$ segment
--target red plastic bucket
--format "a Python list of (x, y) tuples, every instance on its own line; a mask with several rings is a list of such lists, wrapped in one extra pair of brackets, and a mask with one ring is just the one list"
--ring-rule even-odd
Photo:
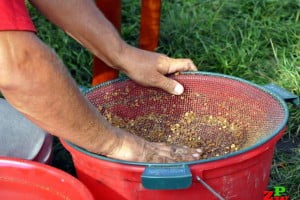
[[(201, 178), (226, 200), (258, 200), (263, 199), (263, 192), (267, 187), (275, 144), (284, 133), (283, 131), (267, 143), (249, 152), (225, 159), (213, 161), (205, 163), (189, 164), (192, 176), (192, 184), (188, 189), (165, 190), (150, 190), (143, 187), (141, 177), (147, 167), (152, 165), (129, 164), (113, 161), (89, 155), (89, 153), (85, 153), (81, 150), (62, 141), (65, 147), (69, 150), (72, 155), (78, 177), (90, 190), (96, 199), (111, 200), (133, 200), (137, 199), (142, 200), (197, 200), (201, 199), (206, 200), (218, 199), (211, 192), (196, 180), (197, 175)], [(169, 165), (161, 165), (162, 168), (166, 168)], [(181, 168), (182, 164), (177, 165)]]
[[(240, 83), (245, 83), (254, 88), (260, 90), (266, 96), (270, 96), (271, 100), (266, 102), (266, 106), (259, 115), (269, 116), (267, 111), (264, 113), (263, 111), (271, 109), (270, 104), (275, 101), (278, 107), (282, 108), (282, 114), (284, 117), (277, 125), (270, 135), (260, 140), (253, 145), (241, 150), (218, 157), (196, 161), (172, 163), (168, 164), (162, 163), (151, 163), (131, 162), (113, 159), (91, 153), (75, 145), (65, 141), (61, 141), (64, 146), (71, 153), (77, 173), (78, 177), (90, 190), (96, 199), (111, 200), (175, 200), (197, 200), (201, 199), (206, 200), (222, 199), (231, 200), (258, 200), (263, 199), (263, 193), (267, 188), (272, 160), (276, 143), (281, 138), (284, 133), (288, 115), (287, 107), (281, 96), (249, 82), (236, 78), (223, 75), (219, 75), (208, 73), (200, 73), (206, 76), (218, 76), (222, 78), (227, 78)], [(261, 102), (263, 98), (255, 96), (250, 96), (251, 103)], [(91, 101), (94, 87), (87, 92), (87, 96)], [(97, 101), (95, 94), (92, 103)], [(242, 101), (245, 106), (247, 101)], [(104, 86), (110, 84), (104, 82)], [(243, 92), (241, 88), (238, 92)], [(245, 92), (244, 96), (249, 95)], [(241, 94), (235, 94), (236, 97)], [(100, 84), (96, 90), (100, 88)]]
[(31, 161), (16, 159), (4, 158), (0, 158), (0, 199), (15, 200), (62, 200), (93, 200), (92, 196), (88, 189), (78, 180), (70, 175), (62, 171), (44, 164), (39, 163)]

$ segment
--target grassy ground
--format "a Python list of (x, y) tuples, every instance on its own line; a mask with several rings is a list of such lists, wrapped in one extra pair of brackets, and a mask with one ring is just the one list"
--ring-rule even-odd
[[(300, 0), (287, 0), (283, 1), (277, 0), (191, 0), (164, 0), (162, 10), (160, 44), (157, 51), (175, 57), (191, 57), (200, 70), (227, 74), (243, 78), (259, 84), (275, 83), (300, 96)], [(299, 146), (300, 128), (300, 109), (290, 106), (290, 117), (288, 125), (288, 130), (278, 145), (272, 167), (271, 180), (269, 186), (271, 190), (273, 186), (283, 186), (287, 189), (286, 194), (295, 200), (300, 198), (300, 150)], [(39, 31), (38, 35), (55, 50), (61, 57), (78, 83), (88, 86), (91, 80), (91, 55), (83, 48), (73, 40), (65, 35), (62, 31), (57, 29), (38, 14), (32, 7), (30, 12)], [(130, 44), (137, 45), (139, 24), (139, 0), (123, 0), (123, 19), (122, 36)], [(63, 155), (64, 159), (70, 159), (57, 143), (54, 151)], [(61, 165), (60, 160), (56, 159), (54, 163), (68, 171), (72, 170)]]

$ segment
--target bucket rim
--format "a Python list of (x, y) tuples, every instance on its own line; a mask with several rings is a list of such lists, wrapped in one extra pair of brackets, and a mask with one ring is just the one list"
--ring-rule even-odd
[[(287, 123), (289, 114), (288, 108), (286, 102), (280, 97), (275, 93), (257, 84), (241, 78), (229, 75), (222, 74), (213, 72), (193, 71), (186, 72), (181, 72), (180, 75), (196, 75), (213, 76), (217, 77), (226, 78), (247, 84), (248, 85), (256, 88), (264, 92), (277, 101), (282, 108), (284, 112), (284, 117), (282, 121), (273, 132), (266, 137), (252, 145), (235, 152), (229, 153), (221, 156), (198, 160), (192, 161), (181, 162), (169, 163), (161, 163), (143, 162), (129, 161), (111, 158), (96, 154), (88, 151), (70, 142), (71, 141), (64, 140), (67, 144), (76, 150), (82, 153), (95, 158), (111, 162), (122, 164), (144, 166), (162, 166), (186, 165), (202, 164), (217, 161), (223, 160), (229, 158), (240, 155), (255, 149), (265, 144), (271, 140), (281, 132), (285, 127)], [(108, 85), (125, 81), (130, 80), (127, 76), (123, 76), (113, 80), (107, 81), (88, 89), (82, 92), (86, 95), (95, 90)]]

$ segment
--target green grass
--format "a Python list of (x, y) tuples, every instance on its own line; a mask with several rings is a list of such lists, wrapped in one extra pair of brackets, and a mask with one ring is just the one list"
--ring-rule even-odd
[[(300, 0), (200, 0), (164, 0), (162, 9), (160, 43), (157, 51), (173, 57), (191, 57), (200, 70), (227, 74), (243, 78), (258, 84), (275, 83), (300, 96)], [(300, 109), (289, 105), (290, 111), (290, 118), (288, 124), (288, 129), (277, 148), (274, 159), (269, 187), (278, 186), (285, 186), (287, 190), (286, 194), (295, 200), (300, 198), (300, 151), (299, 147), (300, 137)], [(83, 48), (72, 39), (56, 28), (39, 15), (32, 7), (30, 12), (39, 31), (38, 35), (60, 55), (73, 76), (79, 84), (89, 86), (91, 79), (91, 70), (92, 56)], [(122, 37), (130, 44), (137, 46), (139, 26), (139, 11), (140, 5), (138, 0), (123, 0), (123, 12)]]

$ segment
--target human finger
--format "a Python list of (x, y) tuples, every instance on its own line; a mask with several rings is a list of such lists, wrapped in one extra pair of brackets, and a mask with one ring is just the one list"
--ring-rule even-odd
[(171, 94), (177, 95), (181, 95), (184, 91), (184, 87), (178, 82), (163, 75), (159, 73), (157, 73), (153, 82), (152, 80), (152, 84), (151, 86), (155, 87), (160, 88)]
[(168, 61), (168, 73), (172, 73), (186, 71), (197, 71), (197, 68), (191, 59), (178, 59), (170, 58)]

